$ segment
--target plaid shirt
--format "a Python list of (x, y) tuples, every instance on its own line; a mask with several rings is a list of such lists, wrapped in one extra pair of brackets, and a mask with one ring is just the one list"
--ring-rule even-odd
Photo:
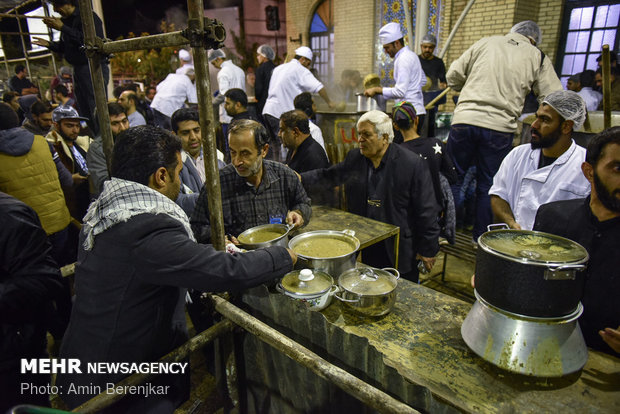
[[(220, 170), (220, 177), (224, 225), (226, 233), (236, 236), (242, 232), (252, 227), (270, 223), (271, 218), (280, 217), (284, 224), (287, 213), (292, 210), (300, 211), (305, 223), (309, 221), (311, 214), (310, 200), (296, 175), (290, 168), (283, 164), (268, 160), (263, 160), (263, 175), (260, 185), (256, 188), (239, 175), (231, 164)], [(209, 243), (211, 239), (211, 234), (206, 186), (202, 187), (194, 212), (191, 218), (191, 226), (198, 242), (203, 243)]]

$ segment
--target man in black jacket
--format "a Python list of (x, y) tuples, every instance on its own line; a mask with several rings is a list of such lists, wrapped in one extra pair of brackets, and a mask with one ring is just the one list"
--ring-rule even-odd
[(272, 73), (275, 67), (273, 60), (275, 57), (275, 53), (271, 46), (264, 44), (257, 48), (257, 60), (259, 65), (256, 71), (255, 90), (255, 97), (257, 101), (257, 114), (260, 118), (264, 106), (268, 96), (269, 83), (271, 78)]
[(574, 240), (586, 248), (590, 256), (586, 273), (584, 291), (581, 301), (584, 309), (579, 321), (586, 343), (591, 348), (617, 356), (620, 354), (620, 308), (617, 303), (617, 295), (620, 290), (620, 256), (618, 252), (620, 241), (620, 127), (613, 127), (594, 137), (588, 145), (585, 161), (582, 166), (582, 171), (591, 184), (591, 194), (588, 198), (552, 202), (541, 206), (536, 215), (534, 230), (544, 231)]
[[(432, 268), (439, 248), (438, 242), (439, 230), (437, 219), (439, 207), (436, 201), (431, 176), (422, 158), (397, 145), (392, 145), (393, 135), (392, 121), (385, 113), (378, 111), (370, 111), (361, 116), (357, 124), (360, 148), (351, 150), (343, 162), (325, 169), (314, 170), (301, 174), (303, 185), (309, 185), (323, 181), (333, 186), (344, 183), (348, 210), (353, 213), (395, 225), (400, 226), (399, 261), (399, 268), (401, 275), (409, 280), (418, 282), (417, 258), (421, 259), (427, 271)], [(393, 238), (365, 248), (362, 253), (362, 262), (377, 267), (395, 266)]]
[[(48, 392), (41, 392), (36, 390), (45, 390), (50, 381), (49, 375), (32, 373), (20, 373), (20, 359), (47, 358), (46, 345), (46, 335), (50, 313), (53, 309), (52, 300), (64, 294), (59, 270), (51, 255), (51, 246), (34, 210), (20, 201), (0, 191), (0, 283), (0, 412), (4, 413), (14, 405), (26, 403), (49, 406)], [(22, 388), (22, 384), (26, 384), (27, 388)]]
[[(88, 59), (85, 53), (81, 48), (84, 43), (84, 36), (79, 8), (77, 6), (77, 0), (52, 0), (54, 11), (62, 16), (61, 18), (47, 17), (42, 20), (47, 26), (61, 32), (60, 42), (50, 42), (44, 39), (35, 37), (33, 43), (48, 48), (54, 52), (63, 54), (65, 59), (73, 66), (74, 92), (79, 113), (91, 121), (94, 132), (98, 133), (95, 111), (94, 91), (91, 79)], [(105, 86), (109, 80), (109, 67), (107, 63), (107, 58), (102, 58), (101, 65)], [(96, 35), (101, 38), (103, 34), (103, 28), (101, 19), (93, 13)]]
[[(105, 182), (103, 192), (91, 205), (85, 218), (80, 239), (79, 258), (75, 276), (76, 300), (61, 351), (61, 358), (78, 358), (84, 368), (89, 362), (131, 363), (154, 362), (187, 340), (184, 307), (187, 288), (210, 292), (244, 289), (280, 277), (292, 269), (296, 256), (291, 250), (277, 246), (241, 254), (231, 254), (215, 250), (212, 245), (196, 244), (186, 213), (172, 200), (177, 198), (180, 188), (179, 173), (182, 167), (180, 139), (166, 130), (149, 126), (139, 126), (124, 131), (116, 138), (111, 167), (111, 180)], [(167, 387), (164, 394), (150, 395), (140, 392), (127, 396), (108, 411), (137, 413), (170, 412), (187, 398), (189, 369), (180, 374), (161, 375), (149, 381), (146, 386)], [(116, 383), (129, 373), (91, 372), (59, 374), (56, 383), (64, 389), (63, 398), (72, 409), (108, 388), (107, 383)], [(84, 387), (90, 392), (66, 393), (71, 385)]]

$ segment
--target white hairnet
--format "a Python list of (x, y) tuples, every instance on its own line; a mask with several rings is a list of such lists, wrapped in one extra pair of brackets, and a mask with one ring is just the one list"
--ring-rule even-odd
[(211, 62), (216, 59), (219, 58), (227, 59), (226, 58), (225, 52), (220, 49), (214, 49), (216, 50), (211, 50), (208, 55), (208, 61)]
[(263, 44), (258, 47), (257, 52), (259, 54), (272, 61), (275, 57), (275, 53), (271, 46), (267, 45), (268, 44)]
[(542, 40), (542, 33), (540, 27), (534, 22), (530, 20), (526, 20), (528, 21), (523, 21), (516, 24), (511, 28), (510, 33), (518, 33), (523, 35), (531, 39), (538, 45)]
[(544, 98), (543, 103), (552, 107), (560, 116), (566, 120), (572, 120), (574, 123), (573, 130), (579, 130), (584, 124), (586, 116), (586, 103), (578, 93), (568, 90), (560, 90), (551, 93)]
[(421, 44), (431, 44), (436, 46), (437, 44), (437, 42), (436, 37), (429, 33), (427, 33), (422, 39)]

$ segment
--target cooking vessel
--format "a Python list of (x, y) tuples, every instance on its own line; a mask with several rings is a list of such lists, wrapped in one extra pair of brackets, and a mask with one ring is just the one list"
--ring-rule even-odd
[(335, 297), (345, 303), (349, 308), (358, 313), (367, 316), (381, 316), (389, 313), (392, 309), (396, 300), (396, 292), (397, 282), (400, 276), (399, 272), (393, 268), (387, 268), (379, 269), (368, 267), (359, 267), (361, 268), (350, 269), (342, 273), (338, 279), (338, 284), (341, 290), (340, 294), (336, 293)]
[[(280, 224), (266, 224), (253, 227), (242, 232), (237, 238), (242, 246), (247, 249), (254, 249), (272, 246), (276, 246), (287, 247), (288, 243), (288, 236), (290, 231), (293, 227), (292, 225)], [(280, 233), (280, 236), (268, 241), (262, 242), (248, 242), (247, 240), (251, 240), (253, 236), (255, 236), (262, 231), (266, 231)], [(246, 240), (246, 242), (242, 241)]]
[(361, 93), (356, 94), (357, 98), (357, 112), (365, 112), (373, 110), (379, 110), (379, 106), (376, 99), (366, 96)]
[[(327, 273), (333, 277), (336, 277), (348, 269), (355, 268), (357, 255), (359, 250), (360, 244), (359, 240), (354, 236), (355, 232), (352, 230), (336, 231), (330, 230), (320, 230), (316, 231), (312, 231), (300, 234), (292, 238), (289, 242), (289, 246), (298, 256), (297, 267), (308, 268), (322, 271)], [(304, 243), (323, 243), (327, 237), (346, 242), (351, 248), (351, 252), (343, 255), (326, 257), (314, 257), (298, 253), (295, 247)]]
[(332, 297), (339, 289), (334, 283), (333, 278), (324, 272), (308, 269), (295, 270), (286, 274), (276, 286), (276, 289), (281, 293), (287, 296), (303, 303), (312, 311), (319, 311), (324, 309), (331, 303)]
[(517, 230), (494, 230), (485, 233), (479, 237), (476, 263), (475, 278), (476, 290), (481, 297), (493, 306), (515, 314), (533, 317), (559, 317), (570, 314), (577, 308), (582, 295), (585, 275), (582, 271), (588, 259), (588, 253), (581, 245), (566, 238), (542, 232)]

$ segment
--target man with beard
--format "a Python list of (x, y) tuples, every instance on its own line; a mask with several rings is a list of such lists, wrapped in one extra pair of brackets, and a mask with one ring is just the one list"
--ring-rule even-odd
[(613, 127), (592, 138), (588, 146), (585, 161), (582, 165), (582, 171), (591, 185), (592, 189), (590, 196), (586, 198), (554, 202), (541, 206), (536, 216), (534, 230), (549, 232), (576, 241), (587, 249), (589, 256), (584, 293), (581, 300), (584, 310), (580, 318), (579, 323), (587, 345), (596, 350), (619, 356), (620, 350), (620, 308), (617, 304), (617, 295), (620, 290), (620, 256), (617, 251), (620, 244), (620, 127)]
[[(259, 123), (252, 120), (240, 120), (230, 125), (229, 142), (231, 163), (220, 171), (220, 176), (223, 216), (226, 232), (235, 236), (254, 226), (272, 223), (291, 224), (296, 228), (308, 222), (311, 215), (310, 200), (294, 171), (287, 166), (278, 162), (264, 159), (269, 148), (267, 130)], [(199, 243), (208, 243), (211, 239), (211, 233), (207, 197), (207, 188), (203, 185), (191, 221), (192, 229)]]
[(91, 139), (87, 136), (79, 136), (81, 129), (81, 121), (86, 121), (86, 118), (80, 117), (76, 109), (70, 107), (58, 106), (52, 113), (53, 128), (46, 136), (47, 141), (53, 145), (61, 161), (73, 176), (73, 187), (65, 192), (66, 202), (72, 217), (80, 222), (90, 202), (88, 178), (89, 174), (86, 158)]
[(536, 212), (541, 204), (553, 201), (583, 198), (590, 192), (590, 185), (581, 173), (581, 164), (585, 158), (585, 149), (577, 145), (571, 138), (572, 131), (580, 129), (585, 120), (586, 109), (584, 100), (575, 92), (562, 90), (550, 94), (546, 97), (536, 113), (536, 119), (532, 125), (532, 143), (522, 145), (514, 149), (506, 156), (493, 180), (493, 184), (489, 191), (492, 209), (496, 222), (507, 223), (511, 229), (531, 230), (533, 225)]
[(27, 119), (22, 125), (22, 127), (36, 135), (40, 135), (45, 136), (49, 131), (52, 125), (52, 113), (53, 109), (49, 103), (44, 103), (37, 100), (30, 106), (31, 119)]
[[(96, 199), (103, 189), (104, 182), (109, 178), (107, 165), (101, 137), (96, 137), (90, 145), (87, 156), (87, 164), (90, 174), (89, 176), (91, 199)], [(129, 121), (123, 106), (117, 103), (108, 103), (108, 110), (113, 140), (123, 131), (129, 128)]]
[[(293, 268), (297, 256), (291, 251), (278, 245), (241, 254), (229, 254), (195, 242), (187, 216), (174, 202), (180, 190), (181, 140), (168, 131), (149, 126), (139, 126), (124, 131), (117, 137), (113, 153), (110, 180), (105, 183), (102, 194), (89, 208), (80, 237), (79, 260), (76, 266), (75, 283), (77, 294), (70, 322), (60, 352), (60, 358), (78, 358), (84, 365), (93, 362), (131, 363), (154, 362), (185, 342), (188, 337), (184, 308), (187, 288), (210, 292), (242, 290), (282, 276)], [(114, 413), (170, 413), (189, 397), (189, 368), (178, 374), (165, 374), (149, 379), (148, 387), (168, 386), (163, 394), (132, 393), (104, 411)], [(109, 371), (58, 374), (56, 384), (66, 391), (73, 386), (87, 391), (78, 393), (64, 392), (62, 397), (71, 409), (92, 398), (109, 383), (117, 383), (129, 374)]]

